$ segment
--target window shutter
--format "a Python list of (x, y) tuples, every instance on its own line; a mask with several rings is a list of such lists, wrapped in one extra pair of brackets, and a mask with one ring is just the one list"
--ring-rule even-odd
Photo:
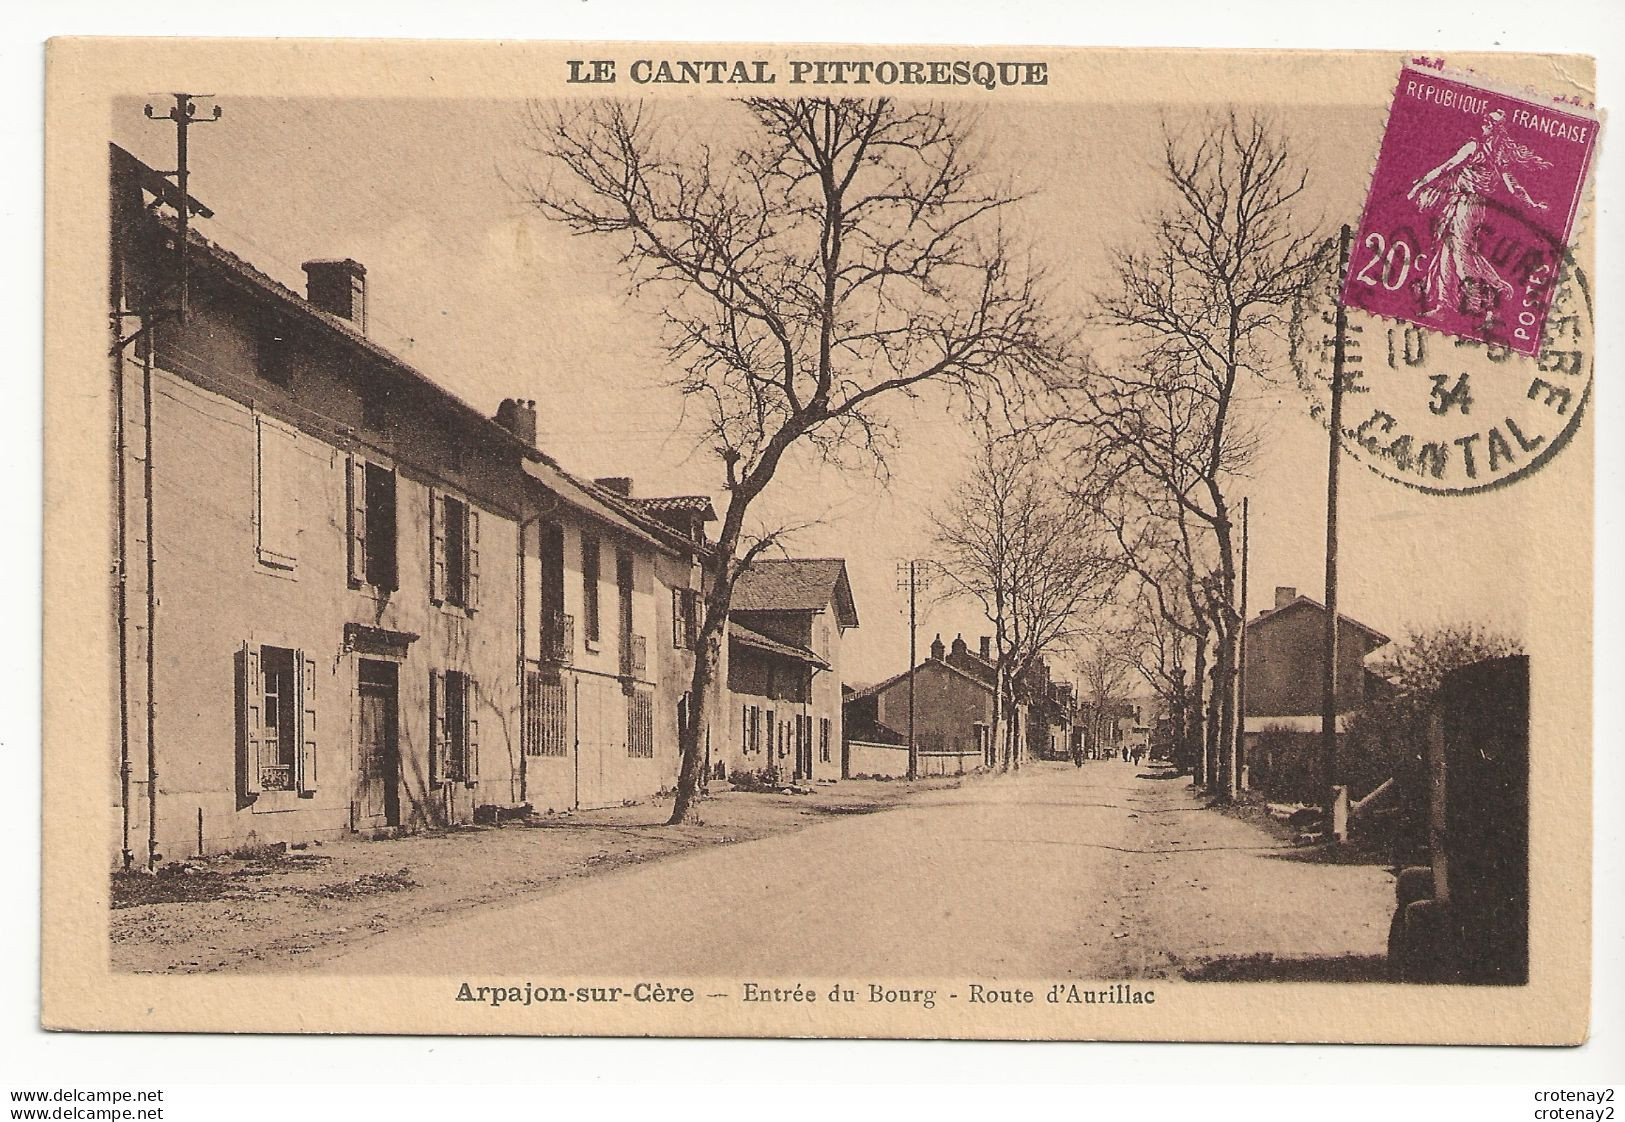
[(443, 497), (436, 490), (430, 489), (429, 495), (430, 569), (430, 599), (437, 604), (445, 598), (446, 554)]
[(260, 765), (261, 747), (264, 737), (264, 722), (263, 717), (264, 695), (260, 649), (246, 640), (240, 651), (242, 674), (243, 701), (241, 722), (244, 730), (244, 791), (253, 795), (261, 792)]
[(463, 781), (467, 787), (475, 787), (479, 781), (479, 751), (478, 720), (467, 717), (468, 712), (472, 707), (474, 692), (471, 679), (465, 689), (465, 699), (464, 708), (466, 728), (463, 767)]
[(470, 502), (466, 507), (467, 520), (465, 573), (467, 586), (465, 590), (464, 605), (470, 611), (477, 609), (479, 601), (480, 583), (479, 560), (479, 513)]
[(350, 521), (349, 550), (349, 581), (354, 587), (366, 583), (367, 494), (366, 481), (366, 464), (361, 458), (352, 454), (349, 461), (349, 499)]
[(682, 589), (672, 588), (672, 627), (673, 647), (679, 649), (683, 648), (686, 629), (683, 610)]
[(303, 656), (303, 652), (296, 652), (295, 657), (300, 679), (299, 694), (301, 699), (299, 779), (298, 787), (301, 793), (314, 793), (317, 788), (317, 728), (316, 699), (317, 661)]
[(296, 560), (299, 519), (298, 455), (295, 430), (265, 417), (257, 417), (256, 509), (257, 547), (260, 561), (282, 568), (293, 568)]
[(431, 787), (440, 787), (445, 781), (444, 769), (446, 745), (446, 703), (444, 674), (440, 671), (430, 671), (430, 698), (429, 782)]

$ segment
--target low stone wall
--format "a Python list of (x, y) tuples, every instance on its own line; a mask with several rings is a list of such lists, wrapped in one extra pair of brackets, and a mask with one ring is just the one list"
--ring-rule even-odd
[[(846, 746), (848, 753), (848, 772), (850, 776), (904, 777), (908, 774), (908, 746), (849, 740)], [(919, 755), (919, 775), (924, 776), (943, 776), (960, 775), (981, 770), (985, 761), (978, 750), (957, 751), (920, 750)]]

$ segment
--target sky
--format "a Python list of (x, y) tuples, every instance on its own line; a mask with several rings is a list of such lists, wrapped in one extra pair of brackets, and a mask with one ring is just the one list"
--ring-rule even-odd
[[(525, 146), (525, 106), (514, 100), (245, 98), (222, 93), (223, 119), (192, 132), (192, 192), (216, 212), (203, 231), (297, 291), (303, 291), (303, 260), (349, 256), (368, 266), (369, 334), (450, 390), (490, 414), (504, 396), (537, 399), (540, 446), (580, 476), (631, 475), (639, 495), (709, 492), (720, 502), (721, 463), (697, 444), (698, 418), (685, 418), (659, 343), (657, 310), (631, 295), (610, 244), (571, 235), (533, 209), (517, 187), (537, 165)], [(1344, 612), (1398, 639), (1410, 628), (1470, 619), (1518, 636), (1527, 627), (1511, 585), (1539, 567), (1538, 542), (1505, 531), (1554, 500), (1553, 479), (1538, 474), (1512, 487), (1473, 496), (1422, 495), (1351, 464), (1342, 474), (1341, 603)], [(1004, 169), (1025, 197), (1012, 221), (1057, 279), (1061, 314), (1081, 314), (1109, 276), (1112, 249), (1132, 242), (1167, 199), (1155, 168), (1163, 128), (1199, 128), (1203, 110), (1117, 102), (1108, 107), (1049, 103), (996, 104), (980, 117), (979, 136), (988, 166)], [(846, 557), (861, 623), (847, 638), (842, 667), (850, 683), (877, 681), (908, 666), (907, 596), (897, 588), (897, 561), (930, 555), (930, 509), (964, 472), (972, 443), (961, 414), (942, 398), (929, 398), (889, 414), (903, 437), (886, 481), (791, 459), (763, 499), (765, 513), (797, 522), (820, 520), (790, 541), (794, 555)], [(1231, 493), (1251, 497), (1249, 607), (1268, 607), (1277, 584), (1322, 597), (1327, 436), (1289, 381), (1248, 386), (1248, 410), (1267, 435), (1257, 463)], [(1278, 112), (1277, 125), (1311, 174), (1304, 213), (1328, 230), (1356, 221), (1387, 107), (1375, 102)], [(110, 137), (156, 167), (173, 166), (173, 130), (143, 118), (139, 99), (114, 104)], [(989, 630), (974, 605), (924, 598), (919, 631), (922, 654), (934, 635), (975, 637)], [(1589, 458), (1589, 425), (1566, 457)], [(742, 113), (738, 106), (706, 101), (703, 113)]]

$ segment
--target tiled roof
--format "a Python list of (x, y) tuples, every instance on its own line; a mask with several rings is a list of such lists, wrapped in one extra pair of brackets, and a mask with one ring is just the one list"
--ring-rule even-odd
[(841, 627), (857, 627), (858, 621), (843, 558), (805, 559), (757, 558), (735, 584), (731, 607), (739, 611), (793, 611), (818, 612), (833, 607)]
[(651, 512), (668, 512), (691, 513), (701, 515), (708, 521), (716, 519), (717, 515), (709, 497), (704, 495), (686, 495), (678, 496), (635, 498), (630, 501)]
[[(941, 659), (929, 658), (920, 663), (918, 670), (922, 671), (933, 667), (963, 680), (978, 689), (991, 693), (993, 688), (987, 683)], [(883, 681), (846, 696), (845, 701), (859, 700), (875, 695), (907, 679), (909, 671), (905, 670)]]
[(750, 648), (809, 663), (821, 669), (830, 670), (829, 664), (813, 652), (805, 648), (780, 641), (735, 621), (729, 621), (729, 639)]
[[(1299, 595), (1293, 600), (1284, 605), (1265, 611), (1246, 623), (1247, 628), (1255, 627), (1285, 613), (1301, 607), (1310, 607), (1324, 614), (1326, 610), (1324, 605), (1307, 596)], [(1390, 642), (1390, 637), (1340, 612), (1338, 616), (1339, 625), (1350, 627), (1364, 634), (1369, 641), (1370, 649), (1374, 650)]]

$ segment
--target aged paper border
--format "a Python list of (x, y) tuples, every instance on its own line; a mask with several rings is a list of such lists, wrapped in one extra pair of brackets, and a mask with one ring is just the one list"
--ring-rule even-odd
[[(1580, 1044), (1589, 1025), (1591, 851), (1592, 419), (1550, 468), (1562, 472), (1566, 500), (1510, 531), (1571, 563), (1527, 586), (1529, 616), (1545, 623), (1529, 640), (1532, 663), (1531, 984), (1511, 989), (1344, 984), (1158, 982), (1154, 1007), (906, 1009), (739, 1005), (492, 1008), (453, 1001), (460, 977), (157, 976), (114, 974), (108, 966), (106, 837), (105, 746), (112, 743), (111, 630), (106, 593), (110, 429), (106, 412), (105, 173), (109, 100), (156, 89), (192, 88), (242, 96), (455, 97), (564, 95), (564, 59), (692, 53), (700, 46), (304, 40), (76, 40), (50, 43), (47, 82), (45, 558), (42, 1020), (46, 1028), (153, 1031), (846, 1037)], [(1049, 62), (1047, 88), (930, 91), (945, 98), (1206, 101), (1221, 86), (1232, 100), (1387, 105), (1402, 56), (1400, 52), (1076, 51), (1003, 47), (979, 53)], [(1578, 56), (1448, 55), (1450, 63), (1555, 94), (1590, 94), (1594, 66)], [(791, 48), (735, 45), (711, 53), (784, 62)], [(880, 48), (817, 47), (820, 58), (877, 58)], [(886, 59), (943, 57), (948, 48), (886, 48)], [(693, 89), (644, 87), (634, 92), (651, 98), (697, 96)], [(1592, 224), (1582, 220), (1578, 258), (1592, 261)], [(782, 979), (826, 988), (837, 979)], [(741, 979), (713, 979), (733, 993)]]

